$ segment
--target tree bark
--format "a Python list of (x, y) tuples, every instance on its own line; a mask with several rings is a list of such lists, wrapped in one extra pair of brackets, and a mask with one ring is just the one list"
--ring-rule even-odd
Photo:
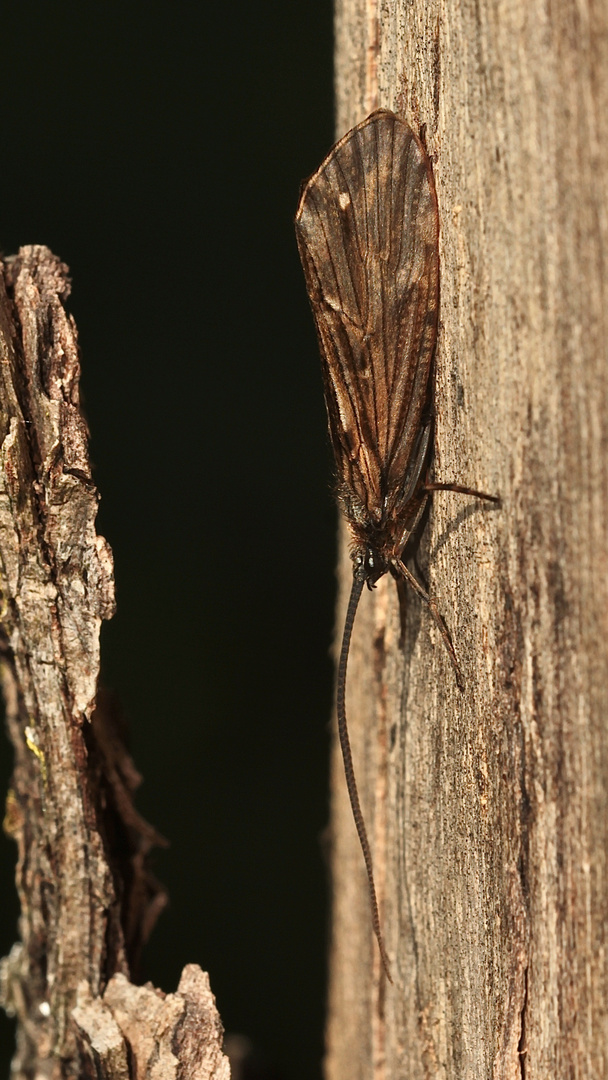
[(142, 945), (166, 897), (146, 868), (146, 853), (163, 839), (136, 813), (131, 799), (140, 779), (126, 751), (116, 704), (97, 692), (100, 624), (114, 612), (113, 560), (109, 545), (94, 532), (98, 498), (91, 476), (86, 426), (79, 404), (80, 365), (75, 324), (62, 305), (69, 294), (68, 270), (44, 247), (29, 247), (0, 264), (0, 634), (1, 676), (15, 764), (4, 826), (18, 844), (17, 886), (21, 902), (20, 941), (0, 964), (0, 1004), (18, 1020), (13, 1080), (87, 1078), (102, 1080), (191, 1080), (227, 1080), (229, 1069), (221, 1048), (222, 1029), (206, 974), (195, 965), (185, 967), (176, 995), (130, 983)]
[[(413, 594), (405, 597), (403, 626), (395, 583), (386, 575), (360, 605), (349, 664), (347, 704), (356, 770), (372, 844), (383, 925), (395, 986), (383, 979), (372, 931), (363, 865), (346, 796), (339, 751), (334, 749), (332, 806), (334, 905), (326, 1073), (328, 1080), (395, 1078), (599, 1080), (608, 1074), (608, 989), (605, 935), (608, 913), (608, 647), (607, 642), (608, 388), (606, 255), (608, 227), (608, 9), (603, 5), (529, 2), (463, 4), (453, 0), (337, 0), (337, 136), (378, 106), (393, 108), (424, 133), (434, 166), (441, 221), (441, 312), (436, 364), (435, 478), (501, 494), (499, 511), (451, 493), (436, 493), (418, 557), (452, 635), (467, 685), (459, 693), (441, 637)], [(343, 543), (339, 628), (352, 573)]]

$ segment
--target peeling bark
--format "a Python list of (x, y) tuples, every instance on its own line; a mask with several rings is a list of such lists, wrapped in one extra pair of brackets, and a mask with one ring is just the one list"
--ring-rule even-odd
[(221, 1051), (221, 1026), (205, 974), (194, 966), (186, 967), (176, 996), (132, 985), (140, 950), (167, 898), (146, 867), (147, 852), (164, 840), (134, 810), (133, 795), (140, 779), (126, 750), (117, 703), (97, 692), (100, 624), (114, 612), (113, 559), (108, 543), (94, 531), (99, 496), (91, 478), (87, 428), (78, 402), (80, 366), (75, 325), (63, 306), (69, 292), (67, 269), (44, 247), (29, 247), (0, 264), (0, 671), (15, 762), (4, 826), (18, 844), (17, 886), (21, 904), (20, 941), (0, 964), (0, 1004), (18, 1019), (14, 1080), (45, 1076), (52, 1080), (99, 1076), (106, 1080), (181, 1077), (228, 1077), (228, 1065)]

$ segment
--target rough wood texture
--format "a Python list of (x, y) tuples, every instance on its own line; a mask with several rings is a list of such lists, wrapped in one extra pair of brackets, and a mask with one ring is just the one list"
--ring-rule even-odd
[[(608, 556), (608, 379), (606, 258), (608, 185), (608, 11), (606, 7), (517, 1), (507, 5), (337, 0), (337, 132), (338, 136), (380, 104), (425, 127), (438, 193), (441, 227), (441, 303), (436, 388), (436, 476), (501, 494), (502, 510), (475, 505), (454, 494), (436, 494), (418, 558), (453, 635), (467, 684), (460, 695), (437, 631), (414, 597), (407, 596), (403, 642), (395, 584), (385, 578), (361, 604), (350, 663), (347, 704), (358, 777), (373, 846), (386, 941), (396, 987), (384, 983), (372, 934), (363, 866), (345, 793), (339, 753), (334, 754), (334, 926), (326, 1072), (329, 1080), (442, 1077), (448, 1080), (548, 1080), (604, 1078), (608, 1073), (608, 987), (605, 930), (608, 918)], [(345, 552), (341, 564), (342, 612), (352, 570)]]
[(44, 247), (29, 247), (0, 265), (0, 632), (1, 676), (15, 764), (4, 827), (18, 843), (17, 885), (21, 902), (20, 941), (0, 966), (0, 1004), (18, 1019), (17, 1046), (12, 1075), (17, 1080), (98, 1077), (105, 1080), (227, 1077), (227, 1063), (221, 1052), (221, 1026), (205, 976), (196, 966), (185, 968), (177, 995), (132, 986), (127, 979), (166, 896), (145, 867), (149, 847), (165, 841), (136, 813), (131, 799), (140, 779), (126, 751), (116, 705), (104, 695), (97, 696), (100, 621), (114, 614), (113, 560), (108, 544), (94, 532), (98, 498), (91, 476), (86, 425), (79, 406), (79, 360), (75, 325), (62, 306), (70, 291), (66, 268)]
[(92, 999), (87, 986), (80, 988), (77, 1004), (72, 1015), (87, 1051), (88, 1069), (82, 1076), (103, 1080), (230, 1080), (229, 1060), (222, 1052), (223, 1031), (207, 975), (195, 964), (185, 966), (176, 994), (166, 995), (150, 986), (133, 986), (122, 974), (115, 975), (108, 984), (102, 998)]

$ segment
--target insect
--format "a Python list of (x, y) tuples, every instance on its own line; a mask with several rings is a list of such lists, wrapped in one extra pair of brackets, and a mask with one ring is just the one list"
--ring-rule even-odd
[(319, 342), (330, 437), (336, 462), (336, 497), (350, 530), (353, 581), (346, 614), (337, 677), (338, 728), (349, 797), (367, 871), (373, 924), (384, 969), (391, 982), (390, 968), (381, 929), (371, 853), (357, 789), (346, 720), (345, 697), (347, 660), (355, 616), (364, 585), (371, 589), (386, 572), (406, 580), (429, 609), (449, 653), (460, 687), (462, 678), (451, 639), (435, 602), (404, 563), (404, 550), (417, 530), (431, 490), (451, 490), (495, 502), (499, 499), (457, 484), (429, 482), (428, 473), (432, 451), (432, 366), (437, 334), (439, 290), (439, 215), (431, 164), (422, 142), (404, 120), (382, 108), (344, 135), (303, 187), (294, 226)]

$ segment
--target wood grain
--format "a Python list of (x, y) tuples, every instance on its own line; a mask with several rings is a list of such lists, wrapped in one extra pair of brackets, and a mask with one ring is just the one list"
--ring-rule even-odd
[[(502, 510), (464, 504), (457, 494), (436, 493), (419, 558), (455, 641), (467, 686), (459, 694), (438, 633), (414, 598), (407, 598), (404, 633), (393, 582), (383, 580), (360, 607), (349, 668), (349, 720), (362, 801), (370, 831), (385, 934), (397, 988), (383, 986), (369, 928), (365, 884), (336, 752), (333, 771), (334, 922), (326, 1071), (329, 1080), (368, 1078), (604, 1078), (608, 1070), (607, 978), (606, 963), (608, 812), (608, 614), (607, 531), (608, 361), (606, 339), (608, 13), (598, 5), (543, 4), (370, 3), (341, 0), (337, 7), (337, 136), (379, 105), (400, 112), (413, 126), (425, 124), (440, 208), (441, 296), (436, 388), (436, 479), (463, 483), (502, 495)], [(351, 567), (344, 552), (341, 564), (343, 590), (337, 626), (343, 614)]]
[(165, 842), (133, 807), (133, 794), (141, 779), (127, 751), (118, 709), (107, 694), (97, 693), (100, 624), (114, 612), (113, 560), (110, 547), (95, 531), (98, 495), (91, 476), (87, 429), (79, 401), (80, 362), (75, 324), (64, 308), (70, 289), (67, 269), (46, 247), (30, 246), (0, 263), (0, 675), (15, 763), (3, 826), (19, 848), (16, 875), (21, 910), (18, 941), (0, 964), (0, 1005), (17, 1019), (17, 1040), (11, 1075), (16, 1080), (46, 1077), (50, 1080), (173, 1080), (178, 1074), (196, 1080), (229, 1080), (229, 1063), (222, 1051), (222, 1028), (206, 974), (195, 965), (185, 966), (176, 995), (133, 985), (140, 951), (167, 896), (148, 870), (146, 856), (153, 845)]

